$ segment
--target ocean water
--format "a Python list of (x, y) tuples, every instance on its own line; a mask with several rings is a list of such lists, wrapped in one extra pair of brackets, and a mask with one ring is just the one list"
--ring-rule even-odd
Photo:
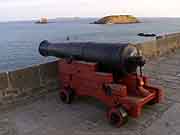
[(109, 42), (132, 43), (137, 43), (146, 41), (155, 39), (154, 38), (140, 37), (136, 35), (141, 32), (148, 33), (154, 33), (158, 35), (162, 35), (172, 33), (180, 32), (180, 18), (139, 18), (142, 23), (134, 24), (107, 25), (89, 24), (94, 21), (98, 18), (76, 19), (62, 19), (50, 20), (54, 23), (44, 24), (36, 24), (32, 21), (26, 22), (28, 21), (16, 22), (6, 22), (0, 23), (0, 72), (9, 71), (26, 67), (33, 65), (55, 60), (55, 58), (51, 57), (45, 58), (40, 56), (38, 52), (38, 48), (39, 44), (42, 40), (48, 40), (52, 42), (62, 42), (66, 41), (67, 36), (69, 36), (71, 42), (87, 41), (98, 42)]

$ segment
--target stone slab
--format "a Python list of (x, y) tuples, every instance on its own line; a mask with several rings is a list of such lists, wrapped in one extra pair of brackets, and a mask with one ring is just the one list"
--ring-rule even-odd
[(145, 135), (180, 135), (180, 120), (179, 116), (180, 112), (180, 104), (178, 103), (176, 104), (174, 104), (169, 110), (165, 112), (163, 116), (149, 127), (141, 134)]
[[(170, 107), (171, 103), (168, 102), (154, 106), (145, 107), (142, 115), (139, 119), (135, 119), (129, 118), (129, 122), (121, 128), (116, 128), (108, 123), (106, 116), (106, 109), (101, 103), (94, 99), (90, 98), (79, 98), (74, 101), (73, 104), (69, 105), (64, 104), (59, 100), (58, 96), (58, 92), (53, 92), (38, 99), (34, 101), (20, 105), (16, 106), (15, 109), (11, 108), (7, 108), (7, 112), (0, 111), (0, 122), (3, 119), (7, 119), (8, 125), (1, 125), (8, 128), (10, 124), (12, 130), (13, 128), (14, 135), (31, 135), (35, 134), (42, 135), (47, 135), (51, 134), (56, 135), (63, 135), (67, 134), (76, 135), (85, 135), (83, 134), (92, 135), (120, 135), (118, 134), (125, 135), (140, 135), (139, 133), (153, 123), (165, 111)], [(10, 133), (6, 135), (11, 135)]]

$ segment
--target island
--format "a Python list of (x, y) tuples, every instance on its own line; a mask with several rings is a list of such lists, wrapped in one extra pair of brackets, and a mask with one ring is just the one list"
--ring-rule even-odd
[(47, 24), (48, 22), (48, 18), (46, 17), (42, 17), (40, 20), (35, 22), (37, 24)]
[(107, 16), (102, 18), (97, 21), (93, 22), (93, 24), (125, 24), (136, 23), (140, 23), (140, 21), (135, 17), (131, 15), (110, 15), (112, 16)]

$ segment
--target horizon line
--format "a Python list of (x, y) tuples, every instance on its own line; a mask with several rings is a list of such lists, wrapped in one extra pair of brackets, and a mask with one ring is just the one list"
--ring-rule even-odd
[[(68, 16), (56, 17), (52, 17), (42, 16), (38, 18), (36, 17), (37, 18), (25, 19), (14, 19), (4, 20), (0, 20), (0, 22), (16, 22), (31, 21), (36, 21), (42, 18), (43, 17), (47, 17), (49, 21), (50, 20), (63, 18), (66, 19), (80, 18), (79, 19), (83, 18), (81, 19), (90, 18), (95, 18), (93, 19), (98, 18), (103, 18), (99, 16)], [(136, 16), (134, 17), (141, 18), (180, 18), (180, 16)], [(107, 16), (109, 16), (108, 14)]]

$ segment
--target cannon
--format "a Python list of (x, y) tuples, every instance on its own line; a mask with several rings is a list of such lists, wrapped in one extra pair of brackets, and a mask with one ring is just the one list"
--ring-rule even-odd
[(61, 58), (65, 58), (69, 60), (80, 60), (90, 62), (94, 62), (98, 63), (98, 66), (101, 71), (108, 72), (120, 73), (120, 72), (125, 74), (135, 72), (138, 66), (142, 67), (145, 63), (145, 61), (142, 56), (139, 56), (139, 51), (134, 46), (126, 44), (111, 43), (90, 43), (92, 42), (84, 43), (56, 43), (52, 44), (45, 40), (46, 41), (42, 41), (39, 47), (39, 51), (42, 56), (53, 56)]
[[(110, 123), (118, 127), (122, 126), (127, 120), (128, 115), (134, 117), (138, 117), (141, 115), (142, 109), (145, 104), (153, 104), (158, 103), (162, 101), (164, 96), (162, 89), (150, 85), (147, 76), (144, 76), (142, 72), (142, 68), (145, 64), (145, 60), (138, 49), (134, 46), (129, 44), (113, 43), (95, 43), (91, 42), (71, 43), (67, 42), (61, 43), (51, 43), (45, 40), (40, 43), (39, 48), (39, 53), (43, 56), (54, 56), (60, 58), (58, 62), (59, 77), (60, 83), (60, 88), (59, 96), (61, 100), (65, 103), (69, 104), (73, 101), (75, 96), (79, 97), (82, 96), (94, 97), (105, 104), (108, 110), (106, 116)], [(138, 67), (141, 70), (139, 75), (137, 71)]]

